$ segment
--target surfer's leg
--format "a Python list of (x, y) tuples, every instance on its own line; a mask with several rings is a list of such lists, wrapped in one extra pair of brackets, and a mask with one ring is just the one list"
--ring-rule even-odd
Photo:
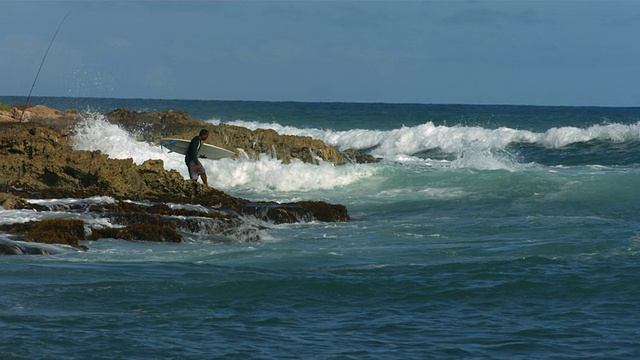
[(196, 165), (192, 163), (193, 164), (188, 165), (188, 170), (189, 176), (191, 180), (195, 180), (197, 181), (199, 174), (199, 173), (196, 169)]
[(204, 185), (208, 186), (208, 182), (206, 172), (204, 172), (200, 175), (203, 181)]

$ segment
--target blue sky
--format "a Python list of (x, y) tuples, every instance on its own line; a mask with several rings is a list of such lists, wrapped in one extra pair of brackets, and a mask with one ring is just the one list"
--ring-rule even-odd
[(0, 1), (0, 95), (27, 95), (48, 45), (60, 21), (69, 13), (49, 52), (32, 95), (43, 96), (282, 101), (426, 103), (625, 106), (640, 106), (640, 1), (266, 1)]

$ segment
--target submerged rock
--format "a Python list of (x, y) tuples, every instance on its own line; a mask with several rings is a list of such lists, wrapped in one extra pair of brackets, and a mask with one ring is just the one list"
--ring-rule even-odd
[(313, 215), (311, 211), (300, 206), (271, 203), (248, 203), (242, 205), (242, 213), (253, 216), (264, 221), (271, 221), (276, 224), (302, 222), (307, 222), (312, 221)]
[(48, 255), (52, 254), (51, 252), (46, 250), (41, 247), (36, 245), (32, 245), (21, 242), (15, 241), (6, 241), (0, 240), (0, 255)]
[(348, 213), (347, 209), (344, 205), (336, 204), (331, 204), (319, 201), (300, 201), (289, 204), (301, 207), (310, 211), (313, 216), (313, 220), (324, 222), (343, 222), (350, 221), (350, 217)]
[(262, 220), (275, 222), (276, 224), (287, 223), (318, 221), (327, 222), (344, 222), (350, 220), (346, 207), (342, 205), (335, 205), (322, 202), (308, 201), (304, 202), (299, 202), (282, 204), (274, 203), (247, 203), (242, 205), (242, 213), (252, 215)]
[(80, 241), (86, 240), (84, 222), (79, 220), (63, 219), (51, 219), (53, 220), (32, 221), (20, 223), (4, 225), (0, 225), (0, 230), (13, 234), (21, 235), (20, 240), (28, 242), (34, 242), (48, 244), (58, 244), (71, 246), (80, 249), (86, 249), (85, 245), (80, 245)]
[(234, 237), (236, 229), (241, 229), (236, 237), (242, 238), (242, 241), (260, 241), (256, 227), (250, 235), (247, 230), (251, 227), (243, 227), (244, 221), (236, 215), (216, 209), (209, 208), (205, 211), (199, 211), (183, 209), (173, 209), (165, 204), (139, 205), (121, 201), (116, 203), (89, 207), (86, 211), (92, 212), (109, 219), (112, 224), (124, 226), (123, 228), (115, 229), (92, 229), (91, 239), (110, 238), (130, 240), (141, 240), (163, 242), (185, 242), (182, 233), (192, 233), (205, 234), (220, 238)]
[(169, 227), (157, 224), (134, 224), (121, 228), (112, 228), (94, 229), (91, 238), (93, 240), (98, 240), (104, 238), (120, 239), (124, 240), (135, 241), (174, 242), (172, 243), (178, 243), (183, 242), (183, 238), (176, 230)]

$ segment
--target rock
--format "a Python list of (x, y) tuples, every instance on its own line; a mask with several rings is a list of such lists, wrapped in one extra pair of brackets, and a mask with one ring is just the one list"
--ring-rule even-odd
[(0, 207), (6, 210), (23, 209), (28, 207), (28, 203), (20, 197), (11, 194), (5, 193), (0, 193)]
[[(255, 227), (243, 227), (239, 236), (236, 230), (242, 227), (243, 221), (236, 215), (212, 209), (208, 212), (182, 209), (172, 209), (165, 204), (159, 204), (147, 206), (123, 202), (98, 206), (91, 206), (87, 211), (99, 213), (101, 217), (109, 218), (111, 223), (124, 226), (124, 229), (94, 229), (91, 238), (95, 239), (102, 238), (115, 238), (129, 240), (140, 240), (170, 242), (183, 242), (184, 238), (179, 232), (197, 233), (223, 237), (233, 236), (242, 238), (242, 241), (259, 242), (260, 238)], [(144, 229), (140, 224), (147, 225)]]
[(242, 213), (248, 215), (254, 216), (265, 221), (271, 221), (277, 224), (286, 223), (307, 222), (316, 220), (326, 222), (344, 222), (350, 220), (346, 207), (342, 205), (337, 205), (313, 201), (303, 201), (292, 203), (283, 204), (273, 203), (247, 203), (242, 205)]
[(27, 106), (25, 110), (23, 105), (16, 105), (10, 111), (4, 110), (0, 111), (0, 122), (27, 122), (41, 124), (45, 124), (51, 126), (70, 126), (81, 120), (81, 116), (76, 112), (72, 110), (67, 110), (63, 112), (41, 105)]
[(134, 200), (161, 199), (168, 199), (184, 200), (198, 197), (200, 201), (222, 202), (227, 206), (236, 207), (236, 200), (217, 190), (187, 181), (176, 171), (165, 171), (162, 160), (149, 160), (138, 166), (130, 159), (112, 159), (98, 151), (77, 151), (72, 149), (69, 138), (70, 130), (65, 128), (53, 128), (12, 123), (3, 125), (0, 141), (0, 179), (5, 184), (22, 190), (12, 190), (13, 194), (39, 198), (109, 196)]
[[(183, 178), (178, 172), (165, 170), (162, 160), (149, 160), (140, 165), (135, 164), (132, 159), (112, 159), (98, 151), (78, 151), (71, 147), (72, 128), (61, 123), (40, 118), (39, 122), (0, 122), (0, 205), (5, 209), (33, 209), (39, 211), (60, 210), (26, 202), (23, 198), (85, 198), (93, 196), (108, 196), (118, 200), (134, 200), (153, 204), (148, 206), (134, 205), (121, 201), (112, 206), (97, 206), (62, 210), (94, 212), (99, 216), (109, 218), (112, 223), (119, 224), (120, 228), (91, 228), (79, 220), (55, 220), (1, 225), (0, 230), (21, 236), (24, 241), (67, 245), (80, 249), (86, 248), (78, 242), (89, 239), (112, 238), (149, 241), (182, 242), (184, 233), (207, 234), (220, 241), (227, 241), (231, 238), (243, 241), (260, 241), (259, 227), (246, 220), (246, 216), (253, 216), (272, 223), (285, 223), (305, 221), (350, 221), (345, 206), (310, 201), (289, 204), (259, 203), (233, 197), (223, 192)], [(317, 155), (335, 156), (334, 149), (310, 138), (281, 136), (270, 130), (251, 131), (242, 128), (226, 126), (213, 127), (191, 119), (187, 114), (167, 111), (159, 115), (139, 114), (140, 119), (158, 119), (170, 128), (181, 129), (186, 137), (185, 126), (192, 135), (203, 126), (217, 132), (219, 141), (225, 137), (259, 152), (276, 143), (284, 150), (280, 155), (284, 158), (295, 155), (303, 159), (306, 152), (310, 155), (307, 161), (314, 161)], [(1, 242), (0, 253), (22, 254), (44, 252), (13, 243)], [(168, 208), (167, 202), (179, 204), (200, 204), (207, 211), (195, 211)], [(129, 112), (123, 110), (116, 114), (133, 125), (136, 120), (126, 116)]]
[[(283, 161), (283, 163), (289, 163), (295, 159), (308, 163), (316, 163), (320, 160), (329, 162), (339, 165), (347, 163), (351, 160), (370, 159), (351, 148), (349, 160), (333, 146), (328, 146), (320, 140), (305, 136), (281, 135), (271, 129), (261, 129), (251, 130), (246, 128), (225, 124), (214, 125), (200, 120), (194, 120), (187, 112), (176, 112), (169, 110), (162, 112), (135, 112), (123, 109), (117, 109), (105, 115), (111, 122), (121, 126), (130, 132), (138, 134), (138, 140), (159, 144), (162, 138), (180, 138), (190, 140), (203, 128), (209, 129), (210, 133), (207, 143), (225, 148), (234, 151), (238, 154), (240, 149), (251, 158), (256, 159), (262, 154), (266, 154)], [(355, 153), (364, 156), (354, 156)]]
[(51, 252), (46, 250), (41, 247), (34, 245), (34, 246), (23, 243), (7, 241), (0, 240), (0, 255), (48, 255), (52, 254)]
[(94, 229), (92, 233), (91, 239), (96, 240), (103, 238), (107, 238), (120, 239), (132, 241), (140, 241), (169, 242), (178, 243), (183, 242), (183, 238), (176, 230), (169, 227), (155, 224), (135, 224), (122, 228), (112, 228)]
[(348, 214), (347, 208), (343, 205), (336, 205), (318, 201), (298, 201), (300, 202), (290, 203), (290, 205), (297, 206), (307, 209), (313, 213), (313, 220), (316, 220), (324, 222), (343, 222), (350, 221), (350, 217)]
[(24, 241), (51, 244), (57, 244), (68, 245), (80, 249), (86, 249), (86, 247), (80, 245), (79, 241), (87, 239), (85, 238), (84, 222), (79, 220), (58, 219), (53, 220), (33, 221), (22, 223), (4, 225), (0, 225), (0, 230), (10, 233), (23, 235), (20, 239)]
[(0, 137), (0, 179), (6, 192), (19, 196), (35, 198), (45, 198), (109, 196), (119, 199), (162, 202), (193, 203), (211, 206), (216, 205), (224, 209), (240, 211), (241, 205), (250, 201), (232, 197), (223, 192), (183, 178), (176, 170), (168, 171), (164, 169), (162, 160), (149, 160), (138, 166), (130, 159), (112, 159), (98, 151), (81, 151), (73, 150), (70, 145), (70, 130), (65, 128), (53, 128), (12, 123), (3, 125), (3, 131)]
[(380, 159), (375, 157), (371, 155), (362, 153), (354, 149), (348, 149), (343, 152), (343, 154), (347, 160), (348, 160), (352, 163), (376, 163), (380, 161)]
[(302, 222), (312, 221), (313, 215), (311, 211), (300, 206), (272, 203), (248, 203), (242, 205), (242, 213), (246, 215), (250, 215), (267, 222), (271, 221), (276, 224)]
[(73, 110), (67, 110), (63, 112), (41, 105), (37, 105), (25, 110), (23, 118), (23, 121), (27, 121), (32, 123), (45, 124), (52, 126), (69, 126), (74, 124), (81, 119), (81, 116)]
[(19, 118), (15, 118), (11, 112), (4, 110), (0, 110), (0, 123), (3, 122), (19, 122)]

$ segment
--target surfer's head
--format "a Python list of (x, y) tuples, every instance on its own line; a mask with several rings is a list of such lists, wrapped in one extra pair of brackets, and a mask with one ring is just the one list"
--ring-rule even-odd
[(209, 132), (207, 129), (202, 129), (199, 134), (199, 135), (202, 140), (206, 140), (208, 138)]

